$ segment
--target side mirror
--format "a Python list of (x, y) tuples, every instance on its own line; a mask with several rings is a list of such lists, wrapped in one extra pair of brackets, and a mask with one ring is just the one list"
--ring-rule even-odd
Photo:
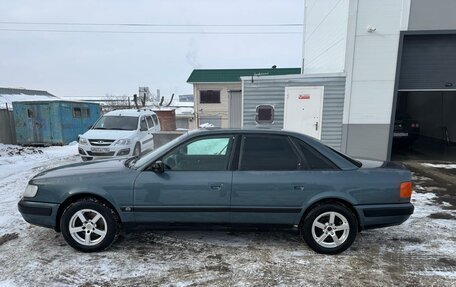
[(140, 131), (147, 131), (149, 130), (145, 127), (140, 127)]
[(151, 165), (150, 170), (154, 171), (152, 172), (160, 173), (164, 173), (165, 169), (165, 166), (163, 162), (159, 160), (155, 162)]

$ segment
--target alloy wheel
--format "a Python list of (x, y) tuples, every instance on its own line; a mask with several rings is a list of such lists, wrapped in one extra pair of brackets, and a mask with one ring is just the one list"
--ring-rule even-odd
[(107, 231), (107, 223), (105, 218), (98, 212), (92, 209), (83, 209), (76, 212), (71, 218), (69, 222), (69, 232), (72, 238), (77, 242), (85, 246), (93, 246), (100, 243), (106, 237)]
[(349, 235), (350, 231), (350, 227), (347, 219), (342, 214), (332, 211), (321, 213), (313, 222), (312, 225), (312, 236), (316, 243), (323, 247), (328, 248), (334, 248), (339, 246), (344, 243), (347, 239)]

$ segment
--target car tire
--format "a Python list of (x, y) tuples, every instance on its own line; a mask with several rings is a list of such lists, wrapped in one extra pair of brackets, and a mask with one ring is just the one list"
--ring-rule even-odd
[(90, 161), (94, 158), (88, 157), (81, 157), (82, 161), (87, 162), (85, 161)]
[(322, 254), (337, 254), (343, 252), (353, 244), (358, 232), (358, 224), (356, 216), (351, 210), (342, 204), (334, 203), (327, 203), (323, 204), (319, 204), (310, 210), (300, 224), (300, 235), (311, 249)]
[(141, 154), (141, 146), (139, 142), (137, 143), (136, 144), (133, 151), (133, 156), (140, 156)]
[(111, 246), (117, 238), (120, 232), (120, 220), (114, 210), (103, 202), (93, 198), (86, 198), (70, 204), (63, 212), (60, 222), (60, 227), (64, 238), (69, 245), (75, 249), (82, 252), (94, 252), (101, 251)]

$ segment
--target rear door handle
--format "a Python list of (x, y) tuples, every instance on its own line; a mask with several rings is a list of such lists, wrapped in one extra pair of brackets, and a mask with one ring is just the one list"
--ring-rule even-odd
[(294, 190), (300, 191), (304, 191), (305, 189), (305, 187), (303, 186), (294, 186)]

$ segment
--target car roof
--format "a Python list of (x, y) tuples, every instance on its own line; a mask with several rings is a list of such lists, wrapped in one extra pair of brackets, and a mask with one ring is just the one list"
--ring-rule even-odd
[(273, 129), (232, 129), (210, 128), (202, 128), (200, 129), (188, 131), (187, 136), (190, 137), (196, 137), (202, 135), (231, 134), (253, 134), (276, 135), (282, 135), (291, 136), (299, 139), (303, 141), (315, 149), (336, 164), (340, 168), (344, 170), (348, 170), (352, 169), (357, 168), (355, 165), (346, 159), (339, 155), (331, 148), (323, 143), (319, 140), (307, 135), (293, 131)]
[(152, 115), (156, 113), (151, 110), (153, 109), (123, 109), (121, 110), (117, 110), (111, 111), (105, 114), (105, 116), (133, 116)]
[(272, 129), (255, 129), (241, 128), (235, 129), (215, 128), (209, 127), (211, 128), (202, 128), (194, 130), (189, 131), (189, 135), (194, 135), (199, 134), (197, 135), (210, 134), (224, 134), (228, 133), (243, 134), (249, 133), (260, 134), (265, 134), (290, 135), (298, 137), (303, 137), (308, 139), (317, 140), (307, 135), (291, 131), (286, 130)]

